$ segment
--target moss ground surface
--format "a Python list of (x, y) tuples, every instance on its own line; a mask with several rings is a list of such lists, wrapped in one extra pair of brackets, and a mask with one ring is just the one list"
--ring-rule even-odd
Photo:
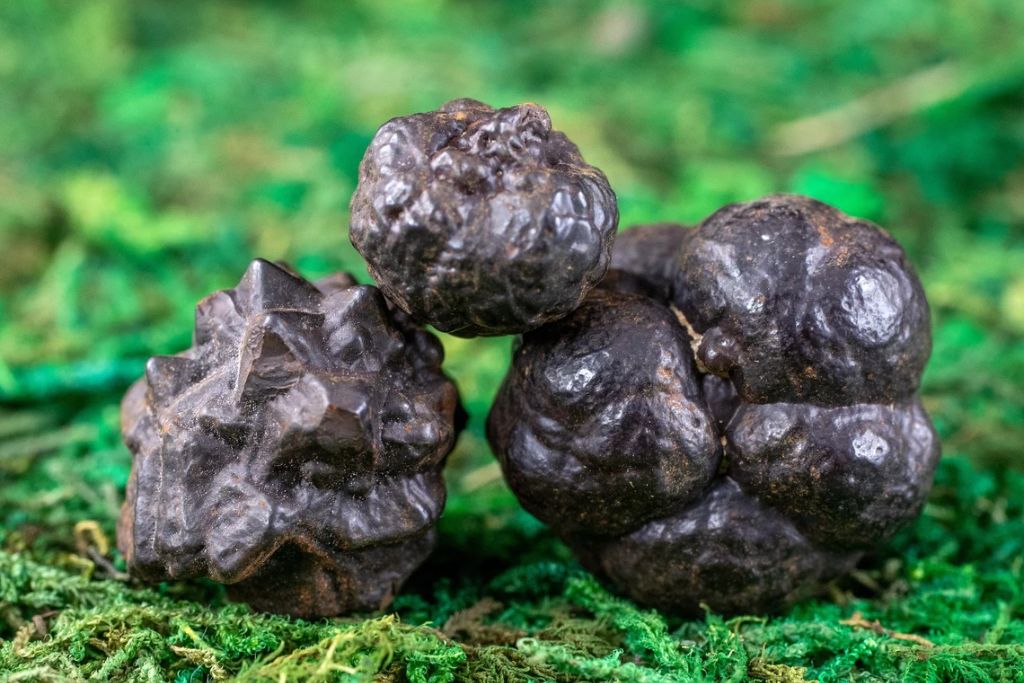
[[(668, 2), (252, 2), (23, 0), (0, 3), (0, 680), (251, 681), (319, 680), (928, 681), (1021, 681), (1024, 675), (1024, 7), (1018, 0), (937, 3), (930, 0)], [(935, 351), (924, 382), (924, 399), (944, 440), (945, 458), (923, 517), (821, 597), (780, 615), (679, 621), (615, 598), (574, 565), (566, 549), (515, 504), (488, 452), (481, 425), (507, 360), (509, 340), (445, 340), (449, 369), (461, 386), (472, 421), (450, 462), (451, 494), (438, 551), (386, 613), (315, 623), (250, 613), (209, 583), (139, 586), (127, 580), (110, 541), (131, 458), (118, 439), (117, 402), (149, 354), (179, 351), (190, 341), (192, 306), (203, 293), (234, 285), (252, 256), (289, 260), (310, 277), (342, 268), (366, 275), (345, 234), (347, 204), (364, 147), (382, 120), (467, 95), (499, 104), (540, 101), (619, 191), (623, 225), (655, 220), (696, 221), (722, 204), (783, 190), (810, 194), (891, 228), (919, 267), (934, 310)]]

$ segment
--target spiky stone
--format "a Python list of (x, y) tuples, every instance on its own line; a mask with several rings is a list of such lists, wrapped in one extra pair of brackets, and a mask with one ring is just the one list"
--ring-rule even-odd
[(435, 524), (446, 499), (441, 468), (456, 439), (457, 390), (441, 370), (441, 344), (401, 314), (391, 312), (379, 291), (340, 274), (313, 285), (281, 265), (256, 260), (236, 288), (215, 293), (198, 303), (193, 347), (177, 356), (151, 358), (144, 377), (128, 391), (121, 408), (124, 438), (135, 458), (118, 529), (118, 541), (132, 574), (149, 582), (205, 576), (229, 585), (229, 594), (263, 610), (312, 618), (383, 607), (434, 546)]

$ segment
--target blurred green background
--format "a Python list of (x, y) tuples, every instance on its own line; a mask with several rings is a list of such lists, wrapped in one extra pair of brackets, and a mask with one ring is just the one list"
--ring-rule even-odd
[[(857, 610), (901, 621), (952, 648), (979, 641), (998, 626), (991, 663), (976, 675), (996, 676), (1021, 649), (1022, 609), (1017, 593), (985, 593), (983, 576), (1005, 575), (1018, 584), (1024, 549), (1018, 478), (1024, 447), (1024, 4), (1017, 0), (919, 0), (559, 1), (256, 2), (19, 0), (0, 4), (0, 534), (7, 577), (0, 571), (0, 669), (96, 674), (114, 655), (85, 645), (79, 656), (61, 664), (38, 630), (17, 641), (35, 615), (50, 610), (70, 623), (114, 598), (86, 600), (100, 579), (65, 594), (51, 587), (101, 569), (75, 524), (92, 519), (110, 536), (130, 460), (117, 435), (117, 399), (151, 354), (177, 352), (189, 344), (194, 303), (209, 291), (234, 286), (253, 256), (289, 261), (310, 278), (345, 268), (366, 279), (365, 267), (347, 240), (347, 208), (365, 146), (383, 121), (467, 95), (497, 105), (538, 101), (591, 162), (605, 171), (619, 196), (622, 226), (651, 221), (696, 222), (723, 204), (781, 191), (806, 193), (885, 226), (904, 244), (921, 275), (933, 308), (935, 349), (922, 392), (944, 441), (946, 457), (933, 500), (917, 528), (865, 570), (851, 602), (834, 597), (778, 623), (796, 629)], [(446, 340), (447, 368), (458, 380), (472, 420), (451, 461), (452, 497), (443, 527), (443, 554), (398, 607), (406, 622), (443, 620), (468, 605), (441, 602), (435, 578), (458, 566), (484, 598), (495, 574), (535, 562), (567, 563), (568, 556), (507, 494), (482, 436), (482, 422), (507, 360), (509, 340)], [(883, 665), (863, 655), (841, 659), (842, 643), (817, 654), (780, 650), (763, 661), (825, 678), (916, 671), (895, 653)], [(561, 669), (520, 662), (524, 677), (584, 676), (582, 664), (620, 648), (644, 671), (679, 671), (612, 628), (607, 652), (592, 648)], [(961, 577), (973, 600), (942, 614), (916, 614), (907, 599), (924, 598), (934, 561)], [(168, 650), (175, 636), (161, 630), (148, 651), (160, 676), (207, 676), (214, 669)], [(702, 628), (661, 622), (672, 648), (692, 640), (698, 659), (714, 653), (711, 621)], [(306, 642), (296, 638), (231, 656), (211, 645), (231, 675), (281, 646), (286, 654)], [(781, 642), (730, 627), (744, 675), (759, 676), (752, 647)], [(957, 649), (947, 670), (925, 657), (924, 674), (954, 677), (969, 658)], [(118, 584), (117, 602), (149, 605), (154, 599)], [(592, 624), (618, 621), (566, 596)], [(398, 655), (378, 667), (415, 678)], [(861, 643), (882, 632), (836, 626)], [(968, 610), (992, 618), (967, 627), (956, 614)], [(583, 646), (564, 634), (548, 639), (571, 650)], [(172, 586), (165, 611), (186, 608)], [(511, 617), (482, 614), (482, 621), (508, 624)], [(481, 655), (462, 642), (471, 666)], [(700, 660), (711, 679), (723, 672)], [(904, 593), (886, 593), (898, 579)]]

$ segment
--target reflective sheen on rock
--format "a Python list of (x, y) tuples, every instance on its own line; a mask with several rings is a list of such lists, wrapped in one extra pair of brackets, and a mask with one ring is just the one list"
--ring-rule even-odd
[(928, 417), (917, 399), (906, 404), (886, 405), (868, 404), (831, 408), (799, 404), (743, 405), (734, 417), (727, 432), (730, 473), (746, 491), (786, 514), (803, 532), (820, 543), (834, 547), (867, 549), (886, 539), (923, 508), (940, 454), (939, 442)]
[(382, 291), (403, 310), (445, 332), (468, 337), (522, 333), (569, 314), (601, 279), (607, 269), (618, 218), (616, 199), (603, 173), (583, 160), (576, 146), (552, 127), (547, 111), (532, 103), (497, 110), (477, 101), (463, 99), (447, 103), (440, 110), (392, 119), (379, 129), (361, 162), (358, 187), (352, 200), (350, 237)]
[(666, 308), (644, 297), (601, 289), (593, 291), (571, 316), (526, 335), (515, 352), (513, 364), (489, 415), (488, 434), (508, 482), (526, 508), (561, 533), (617, 534), (700, 496), (718, 469), (720, 450), (713, 420), (702, 397), (686, 334)]
[(744, 401), (755, 403), (795, 401), (832, 405), (896, 402), (914, 395), (931, 348), (928, 305), (919, 281), (898, 243), (876, 225), (850, 217), (823, 203), (803, 197), (782, 195), (725, 207), (706, 219), (680, 247), (672, 300), (689, 325), (701, 337), (697, 351), (698, 362), (705, 371), (731, 379)]
[[(626, 229), (616, 241), (610, 271), (575, 314), (524, 336), (490, 415), (489, 436), (510, 485), (523, 504), (568, 543), (582, 563), (622, 593), (643, 604), (696, 616), (704, 603), (719, 613), (772, 612), (822, 590), (827, 582), (849, 571), (863, 552), (880, 543), (919, 514), (930, 488), (941, 448), (933, 428), (915, 393), (930, 349), (927, 303), (900, 246), (879, 229), (805, 197), (771, 197), (748, 204), (725, 207), (693, 231), (669, 224)], [(666, 445), (676, 436), (688, 444), (679, 457), (638, 436), (654, 429)], [(688, 438), (682, 428), (695, 405), (710, 433)], [(669, 473), (704, 464), (684, 488), (672, 489)], [(663, 373), (661, 359), (668, 355), (684, 373)]]

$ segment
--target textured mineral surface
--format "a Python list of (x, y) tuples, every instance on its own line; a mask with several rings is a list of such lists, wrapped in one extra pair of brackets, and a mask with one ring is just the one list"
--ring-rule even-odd
[(229, 585), (229, 595), (264, 610), (311, 618), (383, 607), (434, 546), (435, 524), (446, 500), (442, 466), (455, 441), (458, 398), (454, 384), (441, 372), (442, 351), (439, 342), (399, 313), (392, 313), (378, 290), (339, 274), (314, 285), (281, 266), (257, 259), (236, 288), (215, 293), (197, 304), (193, 347), (178, 355), (150, 359), (144, 377), (128, 391), (121, 408), (124, 437), (135, 459), (118, 530), (118, 542), (132, 574), (147, 582), (203, 576)]
[(939, 443), (922, 405), (916, 400), (901, 405), (867, 404), (830, 408), (804, 404), (745, 404), (736, 412), (725, 433), (729, 448), (731, 474), (747, 492), (786, 514), (803, 532), (820, 543), (843, 548), (867, 549), (892, 535), (895, 530), (917, 515), (924, 504), (939, 455)]
[(421, 322), (459, 336), (486, 336), (521, 333), (571, 313), (606, 272), (618, 219), (616, 198), (602, 172), (584, 161), (575, 145), (552, 127), (547, 111), (531, 103), (496, 110), (475, 100), (451, 101), (437, 111), (395, 118), (379, 128), (360, 165), (359, 184), (351, 202), (350, 239), (363, 256), (377, 284), (392, 302)]
[(781, 513), (746, 494), (729, 477), (721, 477), (700, 502), (646, 524), (619, 538), (608, 541), (585, 539), (580, 555), (591, 570), (606, 577), (634, 600), (671, 611), (697, 615), (703, 602), (723, 613), (759, 613), (775, 611), (809, 594), (813, 589), (851, 569), (860, 555), (849, 552), (831, 552), (816, 547)]
[(489, 418), (489, 437), (510, 485), (525, 506), (571, 545), (583, 564), (636, 601), (669, 610), (695, 615), (703, 603), (720, 612), (771, 612), (822, 589), (824, 583), (850, 570), (864, 551), (883, 541), (921, 512), (940, 454), (938, 439), (915, 393), (930, 350), (929, 314), (922, 290), (899, 245), (879, 229), (807, 198), (782, 196), (722, 209), (692, 231), (666, 224), (625, 231), (617, 242), (613, 269), (573, 315), (523, 336)]
[(668, 309), (647, 298), (603, 289), (594, 290), (574, 314), (524, 336), (491, 413), (487, 431), (509, 482), (525, 507), (539, 518), (566, 533), (617, 534), (699, 497), (715, 475), (720, 457), (718, 436), (700, 388), (687, 337)]
[(808, 401), (826, 405), (902, 401), (915, 393), (931, 349), (929, 309), (920, 283), (898, 242), (873, 224), (850, 217), (825, 204), (809, 198), (785, 195), (725, 207), (708, 218), (686, 239), (678, 253), (672, 301), (698, 339), (697, 361), (705, 371), (731, 379), (741, 397), (747, 402)]

